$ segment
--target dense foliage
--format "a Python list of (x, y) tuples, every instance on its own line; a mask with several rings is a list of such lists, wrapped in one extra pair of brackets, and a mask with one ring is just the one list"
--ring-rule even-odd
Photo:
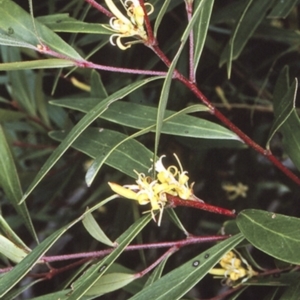
[(300, 299), (299, 271), (300, 223), (299, 216), (300, 124), (296, 102), (299, 71), (300, 21), (298, 0), (149, 0), (73, 0), (23, 1), (1, 0), (0, 5), (0, 237), (0, 299), (182, 299)]

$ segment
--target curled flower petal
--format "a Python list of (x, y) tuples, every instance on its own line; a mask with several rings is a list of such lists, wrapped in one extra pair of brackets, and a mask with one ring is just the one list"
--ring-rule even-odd
[(151, 204), (151, 209), (150, 211), (154, 220), (155, 220), (155, 213), (153, 212), (159, 211), (158, 225), (162, 224), (161, 223), (164, 207), (167, 205), (168, 201), (167, 195), (177, 196), (185, 200), (190, 199), (188, 200), (202, 201), (193, 195), (192, 189), (193, 183), (189, 187), (187, 172), (182, 170), (181, 164), (177, 156), (175, 156), (180, 167), (180, 171), (176, 166), (163, 167), (162, 159), (166, 156), (162, 155), (154, 165), (156, 173), (156, 179), (134, 170), (138, 177), (135, 185), (130, 185), (120, 186), (116, 184), (109, 183), (111, 188), (118, 194), (126, 198), (137, 200), (140, 205)]
[[(119, 10), (112, 0), (105, 0), (106, 3), (111, 12), (114, 14), (114, 17), (109, 20), (110, 28), (115, 32), (110, 39), (111, 45), (117, 45), (120, 49), (124, 50), (129, 48), (134, 42), (128, 42), (125, 46), (120, 39), (127, 37), (137, 37), (144, 41), (147, 40), (147, 34), (144, 27), (144, 19), (145, 13), (138, 0), (125, 0), (127, 1), (120, 0), (127, 13), (127, 17)], [(146, 13), (148, 14), (152, 13), (154, 9), (150, 3), (146, 3), (145, 6), (150, 6), (150, 10)], [(112, 41), (116, 36), (116, 42)], [(104, 27), (108, 28), (107, 26)]]
[(233, 286), (233, 283), (241, 279), (240, 283), (244, 282), (250, 278), (258, 274), (259, 273), (255, 272), (245, 259), (236, 251), (236, 255), (233, 251), (229, 251), (228, 253), (223, 256), (219, 263), (222, 268), (214, 268), (209, 271), (210, 274), (215, 275), (219, 278), (220, 276), (224, 278), (224, 283), (230, 286)]

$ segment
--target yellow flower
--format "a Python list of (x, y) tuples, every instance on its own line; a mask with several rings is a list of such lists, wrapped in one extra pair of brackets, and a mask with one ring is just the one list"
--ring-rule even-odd
[[(120, 49), (124, 50), (132, 46), (130, 45), (138, 41), (128, 42), (125, 44), (122, 43), (121, 39), (125, 37), (131, 37), (136, 36), (143, 40), (147, 40), (147, 34), (144, 27), (144, 11), (140, 4), (138, 0), (126, 0), (124, 1), (120, 0), (127, 13), (127, 17), (119, 10), (112, 0), (105, 0), (106, 3), (111, 12), (114, 14), (114, 17), (109, 20), (110, 27), (105, 28), (112, 29), (115, 33), (111, 36), (110, 41), (112, 45), (117, 45)], [(145, 6), (149, 6), (150, 8), (148, 15), (152, 13), (154, 9), (150, 3), (145, 3)]]
[(170, 166), (166, 170), (162, 163), (162, 159), (166, 156), (165, 155), (161, 156), (159, 160), (155, 164), (155, 170), (158, 174), (157, 175), (158, 180), (162, 183), (167, 183), (169, 190), (169, 194), (180, 197), (185, 200), (192, 198), (193, 193), (192, 189), (193, 183), (188, 187), (188, 182), (189, 178), (186, 171), (183, 171), (181, 164), (176, 154), (174, 154), (180, 168), (180, 172), (176, 166)]
[(188, 187), (188, 180), (189, 178), (183, 170), (180, 162), (177, 156), (174, 154), (180, 167), (180, 172), (175, 166), (171, 166), (166, 169), (162, 163), (162, 158), (166, 156), (161, 156), (159, 160), (155, 164), (156, 178), (154, 179), (142, 173), (137, 172), (138, 178), (135, 185), (127, 185), (121, 186), (114, 183), (108, 183), (113, 191), (123, 197), (138, 201), (139, 205), (151, 204), (151, 209), (150, 211), (154, 220), (156, 221), (154, 212), (159, 211), (158, 227), (160, 226), (164, 207), (167, 203), (167, 194), (180, 197), (185, 200), (189, 199), (193, 199), (192, 185)]
[(240, 182), (236, 185), (230, 184), (223, 184), (222, 186), (223, 190), (225, 190), (226, 191), (228, 200), (234, 200), (239, 197), (243, 197), (244, 198), (247, 196), (248, 186), (245, 185)]
[(228, 286), (233, 286), (236, 281), (242, 279), (240, 283), (242, 283), (246, 281), (250, 278), (257, 275), (258, 273), (254, 271), (245, 259), (236, 251), (230, 251), (222, 257), (219, 263), (222, 268), (213, 268), (208, 272), (213, 275), (217, 275), (216, 278), (224, 278), (223, 280)]

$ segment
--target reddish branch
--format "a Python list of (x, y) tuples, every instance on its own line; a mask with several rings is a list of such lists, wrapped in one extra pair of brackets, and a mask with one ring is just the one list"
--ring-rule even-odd
[(194, 208), (207, 211), (214, 213), (223, 215), (231, 217), (236, 217), (235, 212), (227, 209), (211, 205), (203, 202), (192, 200), (184, 200), (178, 197), (167, 194), (168, 202), (169, 206), (173, 208), (179, 206), (185, 206)]

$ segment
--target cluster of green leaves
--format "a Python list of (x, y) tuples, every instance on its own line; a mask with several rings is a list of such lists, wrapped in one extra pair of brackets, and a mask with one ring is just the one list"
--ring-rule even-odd
[[(231, 292), (231, 299), (237, 299), (243, 292), (243, 299), (249, 299), (259, 292), (262, 299), (298, 299), (300, 294), (299, 273), (300, 258), (297, 253), (300, 243), (297, 186), (242, 142), (238, 136), (211, 117), (208, 108), (200, 103), (185, 86), (172, 79), (175, 68), (185, 76), (191, 66), (199, 87), (225, 114), (259, 143), (279, 155), (295, 172), (300, 169), (300, 124), (296, 106), (297, 80), (290, 84), (290, 78), (298, 75), (299, 47), (297, 0), (248, 0), (242, 1), (194, 0), (194, 15), (188, 23), (183, 0), (150, 0), (155, 9), (151, 17), (155, 35), (163, 52), (172, 59), (169, 68), (161, 64), (160, 58), (142, 44), (133, 45), (129, 50), (122, 51), (108, 42), (111, 32), (101, 25), (108, 24), (109, 19), (83, 1), (69, 0), (63, 8), (60, 0), (33, 2), (0, 0), (0, 205), (0, 246), (1, 262), (0, 295), (1, 299), (53, 299), (93, 299), (101, 296), (110, 300), (114, 296), (136, 299), (173, 299), (214, 296), (222, 288), (219, 281), (207, 274), (229, 250), (237, 247), (256, 271), (262, 273), (272, 269), (278, 276), (259, 276), (250, 278)], [(175, 151), (195, 184), (195, 193), (206, 201), (238, 212), (236, 220), (226, 221), (226, 217), (214, 216), (188, 208), (167, 209), (160, 228), (151, 220), (151, 213), (142, 217), (136, 203), (112, 197), (106, 181), (131, 184), (137, 176), (133, 170), (147, 174), (154, 158), (162, 154), (168, 154), (166, 161), (170, 162)], [(140, 244), (182, 239), (182, 233), (190, 232), (194, 235), (213, 235), (222, 232), (233, 236), (212, 246), (185, 247), (164, 259), (151, 273), (139, 278), (138, 273), (160, 257), (157, 250), (127, 252), (125, 248), (133, 242)], [(46, 290), (44, 280), (52, 274), (43, 261), (43, 255), (85, 253), (111, 248), (110, 255), (83, 263), (76, 269), (66, 259), (63, 266), (70, 267), (66, 273), (56, 272)], [(229, 202), (221, 187), (224, 182), (242, 182), (250, 187), (247, 197)], [(98, 71), (104, 66), (166, 72), (160, 76), (149, 76), (126, 73)], [(188, 39), (194, 33), (193, 57), (189, 60)], [(60, 270), (62, 264), (50, 263), (54, 270)], [(30, 279), (33, 273), (37, 279)]]

